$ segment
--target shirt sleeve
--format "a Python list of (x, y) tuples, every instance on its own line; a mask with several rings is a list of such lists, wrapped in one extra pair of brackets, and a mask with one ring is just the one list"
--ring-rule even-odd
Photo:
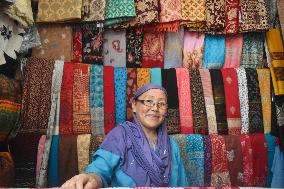
[(120, 165), (121, 160), (120, 156), (103, 149), (98, 149), (93, 156), (93, 160), (91, 164), (89, 164), (85, 172), (86, 173), (94, 173), (101, 177), (101, 178), (103, 182), (103, 187), (108, 187), (115, 169)]

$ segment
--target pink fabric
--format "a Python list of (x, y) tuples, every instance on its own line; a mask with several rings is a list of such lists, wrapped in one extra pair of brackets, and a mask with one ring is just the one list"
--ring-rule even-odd
[(204, 40), (205, 34), (198, 32), (189, 32), (185, 31), (184, 34), (184, 49), (183, 67), (188, 68), (201, 68), (202, 64), (203, 50), (204, 44)]
[(177, 86), (178, 88), (179, 104), (180, 120), (181, 134), (193, 134), (193, 129), (192, 110), (191, 98), (190, 83), (190, 77), (188, 69), (182, 68), (176, 68)]
[(242, 53), (243, 37), (243, 35), (241, 34), (237, 34), (239, 35), (226, 36), (226, 41), (225, 43), (226, 47), (225, 58), (225, 62), (223, 66), (223, 68), (237, 68), (240, 66)]
[(36, 178), (38, 178), (40, 170), (41, 164), (43, 153), (45, 143), (46, 139), (46, 135), (42, 135), (39, 141), (38, 146), (37, 158), (36, 169)]
[(214, 102), (212, 89), (211, 78), (209, 70), (205, 69), (199, 69), (199, 70), (201, 76), (203, 92), (204, 92), (204, 96), (206, 109), (208, 124), (208, 128), (209, 134), (217, 134), (217, 125), (216, 118), (215, 107)]

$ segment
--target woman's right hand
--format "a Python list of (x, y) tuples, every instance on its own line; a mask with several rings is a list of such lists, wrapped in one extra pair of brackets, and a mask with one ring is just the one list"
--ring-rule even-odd
[(73, 177), (64, 183), (61, 187), (63, 189), (96, 189), (102, 187), (102, 181), (100, 177), (95, 174), (91, 173), (93, 174), (80, 174)]

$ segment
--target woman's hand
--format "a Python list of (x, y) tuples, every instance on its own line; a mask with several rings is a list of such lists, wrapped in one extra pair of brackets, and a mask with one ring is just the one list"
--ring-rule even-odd
[(96, 189), (102, 187), (102, 181), (100, 177), (95, 174), (80, 174), (73, 177), (64, 183), (61, 187), (63, 189)]

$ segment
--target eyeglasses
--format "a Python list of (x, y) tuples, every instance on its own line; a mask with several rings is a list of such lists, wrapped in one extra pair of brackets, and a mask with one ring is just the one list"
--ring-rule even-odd
[(136, 99), (136, 101), (140, 102), (146, 106), (148, 107), (152, 107), (151, 108), (157, 104), (157, 107), (160, 109), (166, 110), (168, 106), (168, 104), (164, 102), (156, 102), (152, 100), (148, 100)]

